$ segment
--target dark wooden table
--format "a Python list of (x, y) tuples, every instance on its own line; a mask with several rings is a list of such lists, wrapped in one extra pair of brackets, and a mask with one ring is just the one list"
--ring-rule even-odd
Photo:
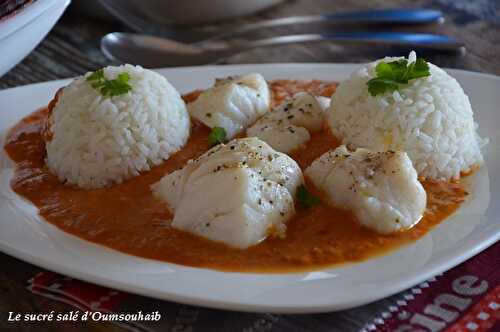
[[(465, 0), (352, 0), (344, 1), (322, 0), (293, 0), (256, 16), (239, 20), (239, 22), (294, 14), (334, 12), (344, 10), (392, 7), (430, 7), (443, 10), (448, 17), (444, 25), (423, 28), (407, 27), (406, 30), (433, 31), (447, 34), (464, 40), (468, 50), (465, 54), (423, 54), (427, 59), (441, 66), (471, 70), (500, 75), (500, 0), (469, 1)], [(46, 39), (21, 63), (0, 79), (0, 89), (38, 82), (75, 76), (109, 64), (98, 48), (100, 39), (105, 33), (125, 29), (119, 23), (94, 19), (84, 16), (70, 8)], [(102, 323), (45, 323), (41, 325), (30, 323), (11, 324), (6, 322), (7, 311), (28, 312), (69, 311), (69, 306), (33, 295), (26, 290), (26, 281), (42, 269), (0, 253), (0, 331), (93, 331), (110, 330), (123, 331), (118, 326)], [(220, 63), (304, 62), (365, 62), (384, 55), (401, 54), (404, 50), (383, 47), (341, 46), (329, 43), (309, 45), (291, 45), (250, 51), (225, 60)], [(285, 322), (278, 330), (311, 330), (319, 328), (335, 331), (357, 331), (371, 318), (390, 302), (390, 298), (369, 305), (345, 311), (330, 314), (310, 315), (308, 321), (299, 316), (287, 316), (279, 319)], [(207, 326), (196, 326), (196, 330), (202, 331), (211, 330), (217, 331), (222, 326), (229, 324), (239, 317), (246, 317), (250, 315), (212, 310), (204, 312), (218, 314), (219, 325)], [(234, 22), (220, 23), (231, 27)]]

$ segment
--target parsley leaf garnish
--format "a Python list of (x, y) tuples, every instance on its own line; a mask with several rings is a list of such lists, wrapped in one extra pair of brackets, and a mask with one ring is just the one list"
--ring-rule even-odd
[(225, 129), (221, 127), (214, 127), (210, 133), (208, 137), (208, 140), (210, 147), (223, 143), (226, 141), (226, 137), (227, 135)]
[(132, 90), (132, 86), (127, 83), (130, 79), (130, 75), (125, 72), (118, 75), (116, 79), (107, 79), (104, 75), (103, 69), (100, 69), (89, 75), (86, 79), (92, 87), (100, 92), (102, 96), (106, 97), (122, 95)]
[(320, 199), (309, 192), (305, 185), (302, 185), (298, 187), (296, 197), (297, 200), (299, 205), (304, 208), (307, 209), (313, 206), (317, 205), (321, 203)]
[(398, 60), (391, 62), (382, 62), (378, 63), (375, 69), (377, 76), (367, 82), (368, 90), (372, 96), (374, 96), (385, 93), (387, 91), (391, 92), (399, 89), (401, 85), (406, 84), (411, 80), (423, 77), (430, 76), (429, 66), (425, 60), (419, 57), (415, 62), (408, 64), (408, 60), (404, 59)]

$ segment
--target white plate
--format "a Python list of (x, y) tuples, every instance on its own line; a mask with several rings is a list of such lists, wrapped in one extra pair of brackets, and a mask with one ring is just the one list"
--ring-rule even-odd
[[(12, 174), (11, 162), (4, 157), (0, 167), (0, 250), (36, 265), (83, 280), (143, 295), (190, 304), (234, 310), (292, 313), (321, 312), (349, 308), (376, 300), (410, 287), (454, 266), (483, 250), (500, 238), (500, 155), (498, 147), (500, 143), (500, 110), (500, 77), (455, 70), (449, 72), (459, 80), (471, 98), (482, 135), (490, 138), (490, 144), (485, 148), (486, 166), (469, 178), (472, 194), (457, 212), (419, 241), (383, 256), (360, 263), (306, 273), (272, 274), (229, 273), (187, 267), (133, 257), (70, 236), (40, 219), (32, 205), (21, 199), (10, 190), (9, 181)], [(210, 85), (215, 77), (259, 71), (268, 79), (282, 78), (338, 80), (345, 79), (355, 66), (334, 64), (269, 64), (180, 68), (159, 70), (182, 92)], [(56, 81), (0, 91), (0, 129), (2, 133), (22, 117), (48, 102), (60, 86), (68, 81)]]

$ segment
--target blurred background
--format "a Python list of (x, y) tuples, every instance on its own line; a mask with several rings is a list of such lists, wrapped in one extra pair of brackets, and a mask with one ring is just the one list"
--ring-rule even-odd
[[(0, 89), (76, 76), (115, 63), (104, 55), (100, 47), (102, 37), (113, 32), (131, 32), (182, 40), (189, 37), (233, 32), (245, 25), (271, 19), (302, 15), (319, 15), (340, 14), (354, 11), (396, 8), (426, 8), (440, 11), (444, 14), (445, 22), (420, 25), (381, 24), (295, 24), (279, 27), (268, 27), (236, 36), (239, 42), (288, 34), (362, 32), (371, 33), (375, 31), (431, 33), (455, 38), (465, 45), (466, 51), (439, 51), (419, 50), (419, 55), (440, 66), (464, 69), (500, 75), (500, 0), (99, 0), (29, 0), (0, 0)], [(367, 62), (383, 56), (408, 54), (412, 47), (398, 47), (379, 44), (341, 44), (333, 42), (321, 42), (284, 45), (253, 49), (213, 61), (218, 64), (289, 62)], [(27, 294), (25, 281), (41, 269), (0, 253), (0, 261), (6, 268), (0, 271), (1, 289), (0, 313), (12, 310), (33, 312), (68, 311), (73, 307)], [(314, 324), (318, 329), (344, 331), (360, 331), (363, 326), (401, 295), (365, 306), (335, 313), (306, 316), (289, 316), (280, 323), (284, 331), (304, 330)], [(199, 320), (214, 330), (223, 325), (231, 327), (239, 322), (256, 322), (249, 331), (265, 331), (276, 322), (279, 316), (268, 314), (246, 314), (195, 308), (162, 302), (165, 310), (177, 312), (183, 323), (199, 314)], [(89, 322), (86, 326), (69, 323), (48, 323), (47, 331), (87, 331), (122, 330), (108, 324)], [(39, 331), (37, 325), (25, 324), (21, 329), (0, 319), (0, 330)], [(140, 297), (142, 308), (158, 308), (158, 302)]]
[[(112, 32), (137, 32), (185, 41), (185, 36), (192, 36), (193, 32), (211, 35), (223, 32), (229, 32), (245, 24), (273, 18), (315, 14), (335, 14), (353, 11), (392, 8), (428, 8), (442, 11), (446, 21), (441, 24), (409, 25), (387, 24), (383, 25), (345, 24), (301, 24), (264, 28), (237, 37), (241, 41), (279, 35), (303, 33), (335, 33), (349, 31), (399, 31), (440, 34), (455, 38), (466, 44), (467, 52), (421, 51), (427, 59), (441, 66), (451, 67), (500, 74), (500, 0), (352, 0), (343, 1), (323, 0), (193, 0), (173, 1), (143, 0), (139, 1), (119, 0), (73, 0), (58, 22), (43, 41), (20, 63), (0, 78), (0, 89), (12, 86), (75, 76), (112, 63), (100, 50), (101, 37)], [(410, 48), (371, 44), (353, 44), (343, 45), (331, 42), (281, 45), (254, 49), (214, 61), (219, 64), (234, 63), (291, 62), (362, 62), (372, 60), (381, 56), (407, 54)]]

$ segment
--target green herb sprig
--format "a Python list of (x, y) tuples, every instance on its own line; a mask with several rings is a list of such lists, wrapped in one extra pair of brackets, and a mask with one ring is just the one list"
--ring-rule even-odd
[(398, 60), (391, 62), (382, 62), (378, 63), (375, 69), (377, 76), (367, 82), (369, 93), (373, 96), (385, 93), (387, 91), (391, 92), (399, 89), (401, 85), (408, 84), (409, 81), (418, 78), (430, 76), (429, 66), (425, 60), (419, 57), (415, 62), (408, 64), (408, 60), (404, 59)]
[(116, 79), (107, 79), (104, 75), (103, 69), (100, 69), (89, 75), (86, 79), (91, 85), (95, 89), (99, 91), (102, 96), (107, 97), (116, 96), (124, 94), (132, 90), (132, 86), (128, 83), (130, 79), (130, 75), (125, 72), (118, 75)]
[(305, 185), (302, 185), (298, 187), (296, 197), (298, 204), (302, 207), (306, 209), (310, 208), (321, 203), (320, 199), (309, 192)]
[(224, 128), (220, 127), (213, 127), (208, 137), (208, 142), (210, 146), (211, 147), (223, 143), (226, 141), (227, 134)]

